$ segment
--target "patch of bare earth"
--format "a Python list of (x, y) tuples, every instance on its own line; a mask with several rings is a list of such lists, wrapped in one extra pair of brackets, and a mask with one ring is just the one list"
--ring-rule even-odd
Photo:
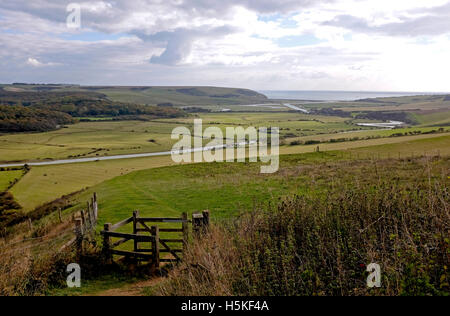
[(142, 281), (120, 288), (112, 289), (100, 292), (95, 294), (94, 296), (108, 297), (135, 296), (143, 296), (143, 291), (147, 288), (152, 287), (158, 284), (163, 281), (163, 277), (155, 277), (146, 281)]

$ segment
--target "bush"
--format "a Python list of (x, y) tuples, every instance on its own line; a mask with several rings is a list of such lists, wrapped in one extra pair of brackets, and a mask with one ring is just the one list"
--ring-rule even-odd
[[(393, 178), (384, 181), (377, 179), (329, 187), (322, 194), (288, 197), (274, 209), (270, 207), (242, 215), (238, 220), (219, 226), (214, 226), (208, 236), (199, 241), (194, 241), (184, 263), (172, 273), (168, 281), (159, 288), (159, 295), (236, 295), (253, 296), (318, 295), (322, 296), (363, 295), (450, 295), (449, 263), (450, 241), (448, 236), (449, 218), (449, 192), (445, 183), (434, 182), (400, 183)], [(377, 262), (382, 268), (382, 288), (370, 290), (366, 286), (366, 265)]]

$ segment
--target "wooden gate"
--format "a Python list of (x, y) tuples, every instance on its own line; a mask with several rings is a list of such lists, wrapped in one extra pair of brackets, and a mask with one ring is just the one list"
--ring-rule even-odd
[[(150, 218), (140, 217), (138, 211), (134, 211), (132, 217), (126, 219), (114, 225), (108, 223), (104, 225), (104, 229), (101, 233), (103, 236), (103, 252), (108, 261), (112, 260), (114, 255), (124, 257), (138, 261), (145, 261), (151, 263), (154, 267), (158, 268), (161, 262), (173, 262), (180, 261), (183, 252), (187, 244), (189, 236), (189, 223), (194, 223), (193, 232), (203, 231), (205, 227), (209, 225), (209, 212), (205, 211), (199, 214), (194, 214), (192, 222), (188, 220), (187, 213), (183, 213), (181, 218)], [(119, 232), (128, 224), (132, 224), (132, 234)], [(127, 243), (130, 241), (134, 243)]]

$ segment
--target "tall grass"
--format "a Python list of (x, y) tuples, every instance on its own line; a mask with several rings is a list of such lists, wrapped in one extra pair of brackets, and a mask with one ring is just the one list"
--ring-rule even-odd
[[(254, 295), (258, 296), (293, 295), (341, 296), (356, 295), (450, 295), (450, 289), (450, 236), (449, 193), (446, 178), (426, 176), (419, 181), (400, 181), (393, 173), (382, 178), (374, 176), (380, 171), (372, 167), (373, 178), (330, 185), (323, 191), (299, 196), (288, 197), (275, 207), (262, 208), (242, 215), (235, 221), (213, 226), (209, 234), (193, 242), (182, 264), (170, 274), (169, 279), (158, 288), (160, 295)], [(372, 263), (378, 263), (382, 269), (382, 287), (378, 289), (368, 289), (366, 282), (368, 275), (367, 266)], [(411, 175), (419, 175), (430, 166), (421, 165), (421, 170), (411, 170)]]
[(50, 287), (59, 286), (63, 286), (67, 277), (66, 268), (69, 263), (74, 262), (74, 253), (69, 251), (61, 252), (49, 249), (40, 253), (34, 253), (28, 249), (21, 251), (12, 251), (1, 254), (0, 263), (0, 296), (21, 296), (44, 295)]

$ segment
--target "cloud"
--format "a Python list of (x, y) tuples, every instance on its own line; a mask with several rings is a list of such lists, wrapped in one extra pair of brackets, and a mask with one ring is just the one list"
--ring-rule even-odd
[(61, 65), (57, 63), (50, 63), (52, 62), (47, 63), (43, 63), (38, 60), (38, 59), (30, 57), (30, 58), (27, 59), (26, 64), (33, 67), (39, 67), (54, 66)]
[(324, 22), (323, 25), (345, 28), (351, 31), (368, 34), (376, 34), (388, 36), (405, 37), (432, 36), (446, 34), (450, 33), (450, 3), (447, 3), (442, 6), (410, 10), (403, 13), (397, 17), (398, 21), (389, 23), (375, 24), (371, 24), (368, 19), (351, 15), (339, 15), (329, 21)]
[(449, 26), (450, 0), (410, 0), (406, 1), (378, 0), (158, 0), (79, 0), (82, 10), (81, 31), (66, 28), (66, 5), (72, 1), (50, 0), (17, 0), (0, 2), (0, 82), (59, 82), (89, 84), (162, 85), (220, 85), (267, 89), (282, 89), (413, 90), (446, 90), (446, 75), (450, 70), (448, 59), (450, 52)]
[(44, 65), (36, 59), (34, 58), (28, 58), (27, 62), (26, 62), (27, 64), (32, 66), (35, 67), (40, 67)]
[(179, 29), (169, 32), (160, 32), (154, 35), (149, 36), (143, 35), (137, 35), (146, 41), (155, 42), (167, 42), (166, 48), (162, 54), (158, 56), (153, 56), (150, 60), (150, 62), (155, 64), (174, 65), (181, 63), (189, 56), (192, 50), (193, 41), (200, 39), (207, 40), (215, 39), (215, 38), (230, 34), (237, 31), (231, 27), (224, 26), (208, 29), (196, 29), (192, 30), (186, 29)]

